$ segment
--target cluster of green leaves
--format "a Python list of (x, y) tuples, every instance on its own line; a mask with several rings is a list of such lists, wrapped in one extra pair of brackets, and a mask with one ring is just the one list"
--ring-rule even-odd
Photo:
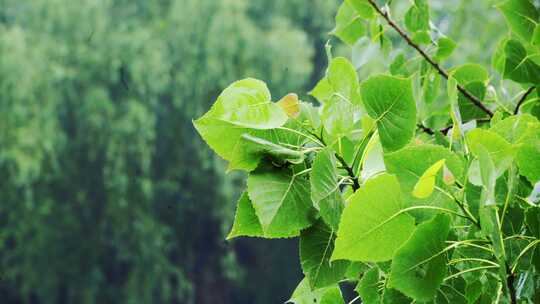
[[(508, 0), (496, 5), (511, 30), (493, 54), (493, 73), (481, 65), (468, 63), (446, 69), (445, 62), (458, 45), (438, 29), (431, 20), (428, 0), (413, 0), (403, 17), (404, 29), (391, 13), (392, 5), (372, 0), (345, 0), (339, 9), (333, 34), (352, 47), (362, 38), (367, 37), (390, 55), (392, 40), (403, 39), (423, 60), (410, 62), (401, 51), (389, 64), (389, 72), (359, 79), (355, 66), (347, 58), (330, 56), (325, 76), (310, 93), (319, 105), (301, 101), (292, 93), (274, 103), (265, 83), (255, 79), (245, 79), (234, 83), (224, 90), (210, 110), (193, 123), (201, 136), (214, 151), (229, 162), (229, 170), (248, 171), (247, 188), (239, 200), (234, 224), (228, 237), (299, 238), (301, 267), (306, 276), (291, 296), (291, 303), (344, 303), (339, 283), (355, 283), (358, 297), (349, 302), (376, 303), (536, 303), (540, 300), (540, 200), (540, 105), (536, 85), (540, 83), (538, 10), (530, 0)], [(492, 77), (501, 77), (522, 88), (522, 93), (514, 100), (503, 102), (491, 84)]]

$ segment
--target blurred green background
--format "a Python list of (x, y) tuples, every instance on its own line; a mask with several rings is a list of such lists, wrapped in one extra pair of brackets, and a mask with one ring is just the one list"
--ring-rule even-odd
[[(324, 45), (334, 24), (334, 17), (339, 0), (0, 0), (0, 303), (62, 304), (67, 303), (214, 303), (284, 303), (301, 278), (296, 240), (272, 240), (242, 239), (228, 242), (224, 240), (232, 221), (236, 199), (244, 182), (242, 173), (230, 173), (225, 178), (224, 165), (206, 146), (194, 131), (191, 120), (206, 111), (222, 89), (236, 79), (254, 77), (267, 81), (275, 100), (289, 92), (308, 92), (324, 72), (326, 64)], [(457, 59), (473, 59), (489, 63), (489, 53), (484, 52), (497, 41), (485, 31), (494, 31), (501, 36), (500, 26), (488, 26), (476, 14), (492, 1), (438, 1), (434, 7), (442, 28), (453, 38), (462, 42), (467, 37), (474, 42), (462, 45)], [(386, 67), (371, 50), (359, 45), (351, 53), (362, 75)], [(457, 13), (459, 31), (444, 16)]]

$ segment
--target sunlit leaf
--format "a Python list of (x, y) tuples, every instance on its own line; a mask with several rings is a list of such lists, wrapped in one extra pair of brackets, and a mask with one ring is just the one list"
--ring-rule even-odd
[(414, 229), (414, 219), (406, 213), (402, 213), (403, 205), (399, 183), (395, 177), (387, 174), (382, 174), (366, 182), (361, 188), (348, 199), (349, 203), (344, 210), (337, 235), (336, 246), (332, 256), (332, 260), (345, 259), (355, 261), (367, 261), (374, 262), (390, 260), (397, 249), (407, 240)]

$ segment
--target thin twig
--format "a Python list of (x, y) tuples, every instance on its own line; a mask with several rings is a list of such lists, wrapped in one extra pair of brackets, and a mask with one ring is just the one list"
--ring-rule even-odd
[(514, 115), (517, 115), (519, 112), (519, 110), (522, 105), (526, 100), (529, 95), (533, 92), (536, 87), (534, 86), (532, 86), (523, 94), (518, 103), (514, 111)]
[(418, 125), (417, 123), (417, 127), (423, 131), (424, 132), (430, 135), (434, 135), (435, 133), (435, 131), (430, 128), (423, 125), (424, 124), (419, 123)]
[(341, 164), (344, 169), (345, 169), (352, 180), (353, 184), (352, 185), (353, 190), (355, 191), (359, 189), (360, 187), (358, 177), (355, 176), (354, 173), (353, 169), (349, 166), (344, 158), (340, 155), (336, 153), (335, 155), (338, 160)]
[[(404, 30), (403, 30), (392, 20), (387, 12), (383, 12), (376, 3), (372, 0), (367, 0), (370, 4), (377, 12), (380, 15), (385, 19), (389, 26), (393, 28), (399, 35), (425, 59), (432, 67), (436, 69), (439, 74), (448, 80), (450, 76), (437, 62), (433, 59), (418, 45), (412, 41), (412, 40)], [(457, 86), (458, 91), (462, 93), (466, 97), (477, 107), (486, 113), (489, 117), (493, 117), (493, 112), (486, 107), (483, 102), (459, 84)]]
[[(355, 176), (353, 168), (349, 166), (345, 159), (340, 155), (336, 152), (335, 155), (336, 159), (340, 162), (341, 166), (342, 169), (346, 170), (353, 183), (352, 186), (354, 192), (360, 188), (359, 180), (357, 176)], [(310, 134), (315, 137), (322, 145), (327, 146), (322, 136), (322, 130), (321, 132), (321, 136), (319, 136), (313, 133)]]

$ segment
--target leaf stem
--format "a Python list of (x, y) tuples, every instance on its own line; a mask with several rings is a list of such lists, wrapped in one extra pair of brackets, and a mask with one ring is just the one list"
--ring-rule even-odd
[(514, 111), (514, 115), (517, 115), (519, 112), (520, 108), (524, 102), (525, 102), (527, 98), (536, 88), (535, 86), (531, 86), (522, 96), (518, 102), (516, 107)]
[(356, 177), (352, 168), (352, 167), (349, 166), (344, 158), (340, 155), (336, 153), (335, 155), (336, 157), (343, 167), (345, 169), (352, 180), (353, 184), (352, 185), (353, 190), (355, 191), (359, 189), (360, 187), (358, 177)]
[[(336, 159), (340, 162), (341, 166), (347, 173), (351, 179), (353, 184), (352, 185), (353, 190), (354, 192), (360, 188), (359, 180), (357, 176), (355, 176), (353, 168), (349, 166), (345, 159), (340, 155), (336, 152), (335, 155)], [(318, 141), (324, 145), (325, 146), (327, 146), (321, 135), (320, 137), (317, 135), (312, 133), (312, 136), (316, 137)]]
[[(392, 20), (387, 12), (383, 12), (380, 7), (376, 4), (374, 0), (367, 0), (377, 13), (385, 19), (389, 26), (393, 28), (407, 43), (407, 44), (413, 48), (443, 77), (448, 80), (450, 76), (443, 68), (422, 49), (419, 45), (412, 41), (412, 40), (404, 30), (402, 29)], [(486, 113), (489, 117), (493, 117), (493, 112), (484, 105), (481, 100), (476, 97), (462, 86), (458, 84), (457, 87), (458, 91), (462, 93), (466, 97), (477, 107)]]

